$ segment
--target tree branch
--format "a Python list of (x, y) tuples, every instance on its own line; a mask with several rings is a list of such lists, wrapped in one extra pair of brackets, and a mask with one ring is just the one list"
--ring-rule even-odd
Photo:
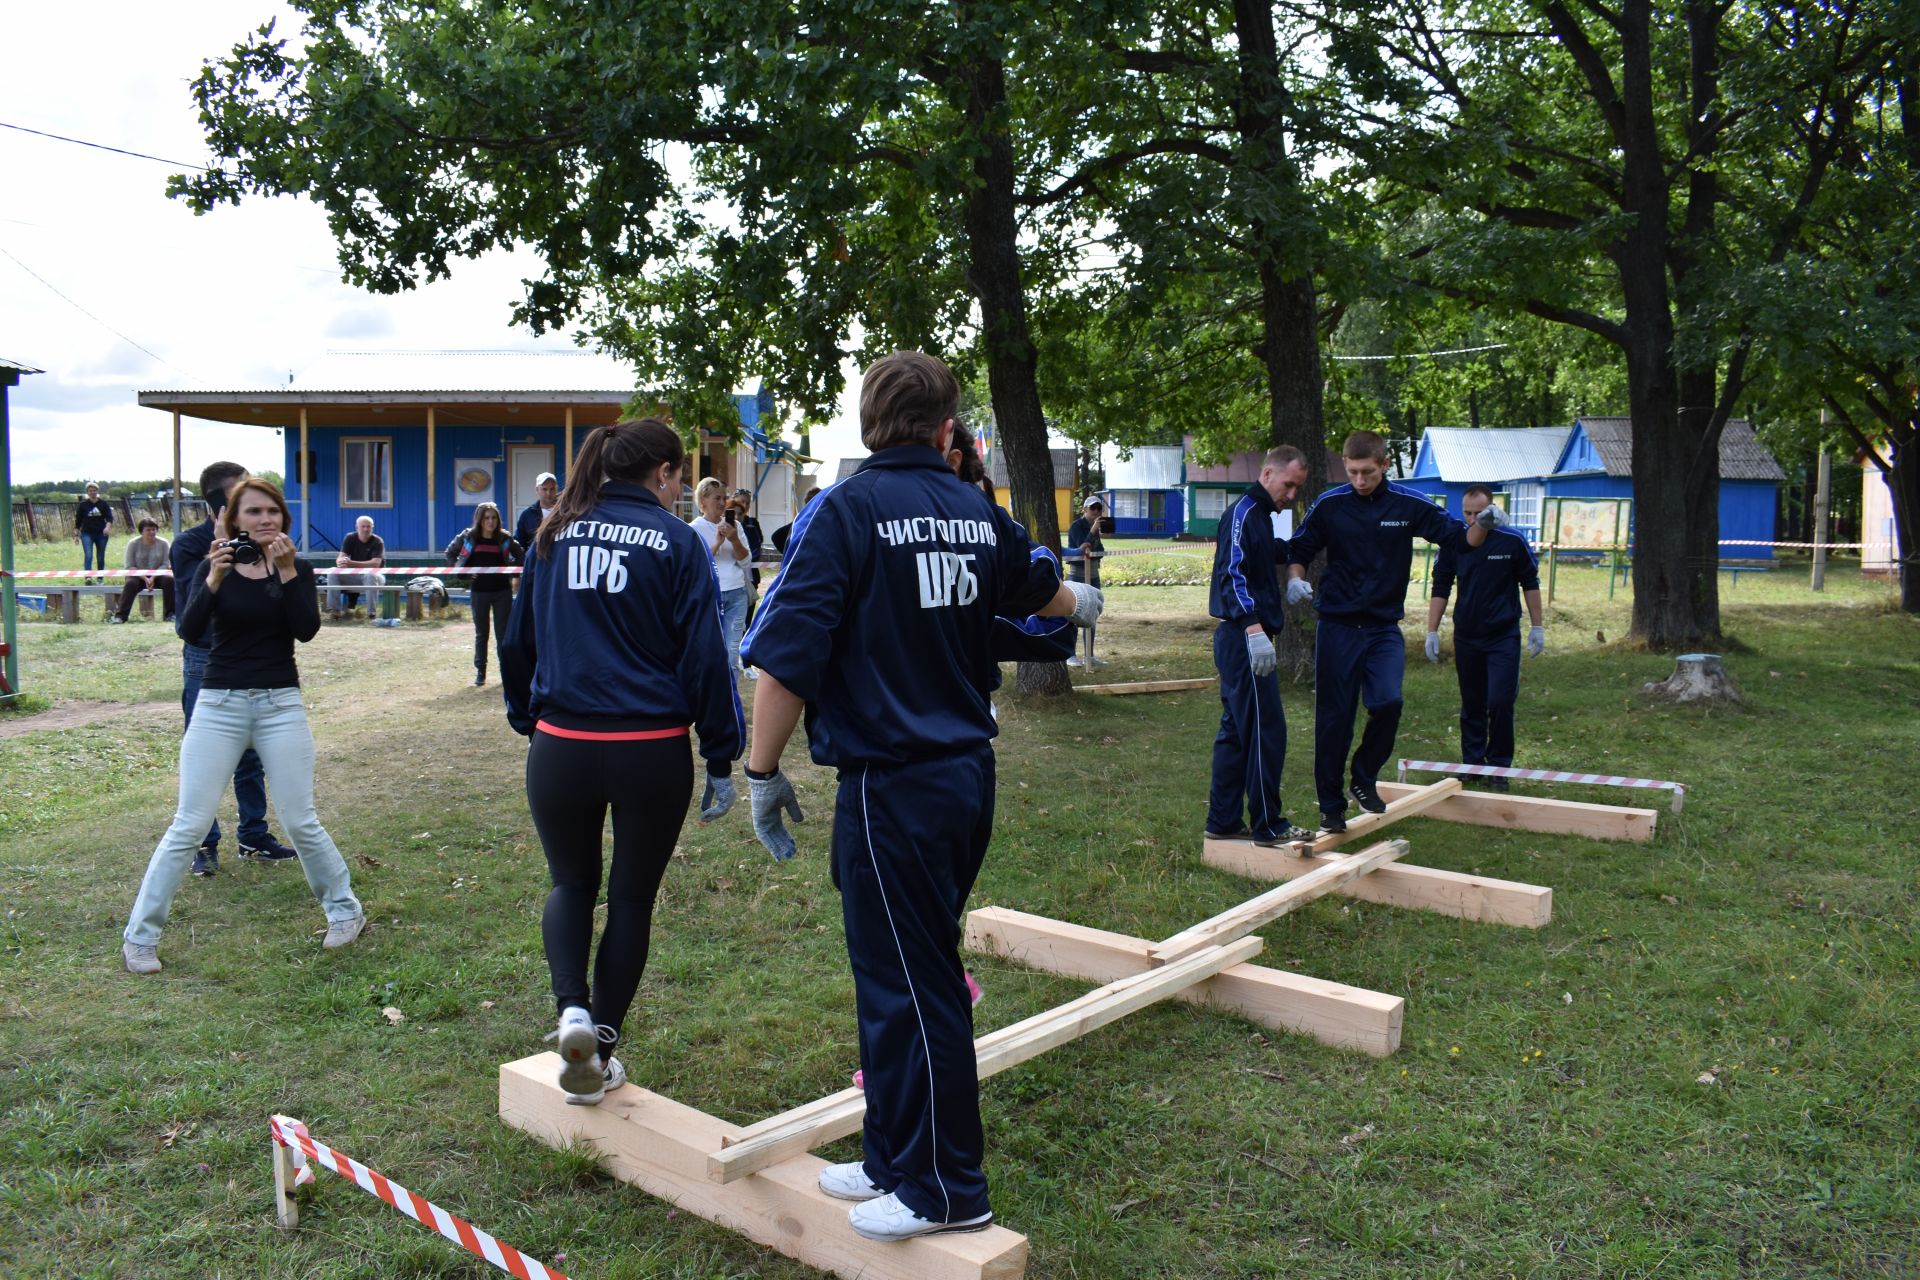
[[(1555, 34), (1587, 82), (1592, 97), (1607, 123), (1615, 145), (1624, 149), (1629, 142), (1624, 102), (1612, 79), (1607, 61), (1590, 41), (1584, 28), (1560, 0), (1545, 0), (1542, 7)], [(1581, 0), (1583, 6), (1592, 9), (1617, 29), (1620, 19), (1590, 0)]]
[(1076, 173), (1049, 190), (1034, 194), (1023, 194), (1016, 197), (1016, 204), (1029, 207), (1058, 203), (1104, 174), (1112, 172), (1141, 159), (1160, 154), (1185, 154), (1212, 161), (1223, 166), (1231, 166), (1233, 159), (1231, 151), (1216, 144), (1195, 139), (1162, 139), (1105, 156), (1084, 166)]

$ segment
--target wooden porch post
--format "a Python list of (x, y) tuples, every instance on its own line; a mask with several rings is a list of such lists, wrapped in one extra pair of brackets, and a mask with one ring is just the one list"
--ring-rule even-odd
[(571, 477), (571, 465), (574, 455), (574, 413), (572, 405), (567, 405), (564, 411), (564, 454), (559, 469), (562, 479), (562, 488)]
[(181, 527), (182, 477), (182, 454), (181, 414), (177, 409), (172, 414), (173, 467), (172, 513), (171, 524), (172, 528), (171, 539), (178, 540)]
[(436, 410), (430, 406), (426, 415), (426, 463), (427, 493), (427, 548), (430, 552), (438, 545), (437, 540), (436, 498), (437, 486), (435, 475), (436, 433)]
[(310, 511), (308, 473), (308, 413), (305, 406), (301, 406), (299, 413), (299, 435), (296, 468), (299, 484), (301, 520), (302, 524), (299, 540), (300, 549), (303, 554), (309, 552)]

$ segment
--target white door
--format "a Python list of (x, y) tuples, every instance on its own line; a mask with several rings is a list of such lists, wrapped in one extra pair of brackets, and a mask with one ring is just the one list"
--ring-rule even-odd
[(510, 481), (509, 494), (511, 505), (503, 508), (503, 524), (510, 532), (519, 513), (536, 500), (536, 477), (545, 472), (553, 471), (553, 447), (549, 445), (508, 445), (507, 450)]

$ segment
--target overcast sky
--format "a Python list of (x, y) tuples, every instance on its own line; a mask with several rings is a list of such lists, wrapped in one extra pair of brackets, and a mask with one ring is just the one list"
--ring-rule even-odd
[[(19, 482), (73, 478), (142, 479), (171, 475), (171, 416), (137, 406), (136, 392), (159, 387), (232, 390), (278, 386), (327, 350), (528, 347), (554, 344), (507, 323), (523, 278), (538, 272), (530, 256), (499, 254), (457, 266), (452, 280), (394, 297), (365, 294), (340, 281), (332, 239), (318, 208), (291, 199), (259, 200), (199, 217), (163, 193), (170, 166), (0, 128), (0, 356), (47, 371), (21, 380), (9, 398), (12, 475)], [(0, 43), (0, 121), (192, 164), (208, 158), (188, 89), (203, 60), (224, 52), (253, 28), (276, 15), (285, 33), (298, 28), (274, 0), (205, 0), (174, 6), (111, 0), (74, 9), (45, 5), (9, 5), (6, 40)], [(190, 421), (184, 425), (183, 475), (223, 456), (263, 470), (283, 466), (278, 431)], [(864, 453), (845, 422), (814, 435), (815, 454)]]

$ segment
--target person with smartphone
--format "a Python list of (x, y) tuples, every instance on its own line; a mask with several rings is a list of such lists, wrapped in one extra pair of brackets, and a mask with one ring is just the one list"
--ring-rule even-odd
[(726, 647), (730, 665), (737, 675), (741, 669), (739, 650), (747, 619), (748, 591), (746, 565), (751, 557), (751, 551), (734, 511), (727, 506), (725, 486), (717, 478), (709, 476), (701, 481), (696, 491), (696, 501), (701, 514), (689, 523), (711, 554), (719, 587)]

